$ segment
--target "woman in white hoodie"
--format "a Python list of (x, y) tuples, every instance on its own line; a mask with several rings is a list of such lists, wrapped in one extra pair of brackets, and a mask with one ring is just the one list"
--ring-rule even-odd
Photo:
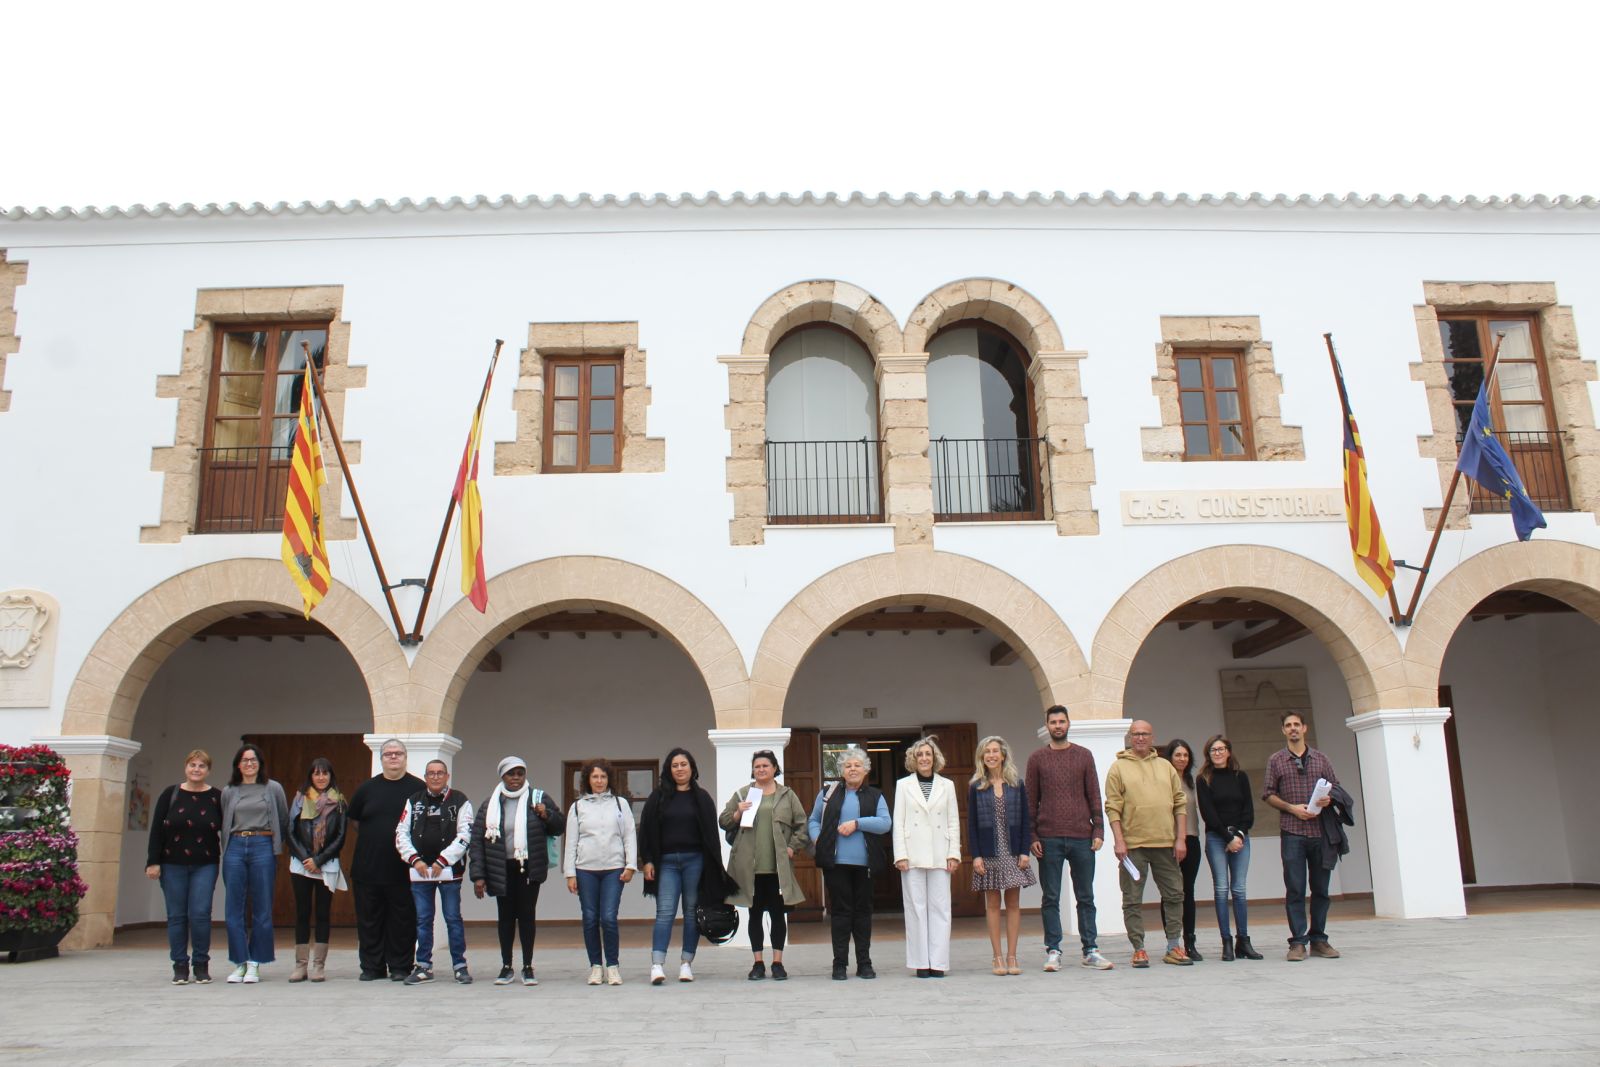
[(939, 773), (947, 763), (934, 736), (920, 738), (907, 751), (904, 764), (911, 774), (897, 782), (892, 826), (893, 856), (902, 880), (906, 937), (906, 966), (920, 978), (942, 978), (949, 969), (951, 925), (951, 878), (962, 862), (958, 802), (953, 782)]
[(580, 896), (585, 944), (590, 964), (589, 985), (620, 985), (618, 914), (623, 885), (630, 881), (637, 866), (635, 822), (630, 804), (611, 791), (613, 769), (606, 759), (590, 760), (582, 770), (583, 793), (568, 811), (563, 866), (569, 892)]

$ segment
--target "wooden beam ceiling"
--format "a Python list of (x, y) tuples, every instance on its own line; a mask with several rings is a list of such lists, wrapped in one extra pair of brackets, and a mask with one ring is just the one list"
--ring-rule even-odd
[(1286, 618), (1269, 627), (1244, 637), (1233, 643), (1232, 652), (1234, 659), (1249, 659), (1284, 646), (1307, 635), (1310, 631), (1296, 619)]
[(1525, 615), (1570, 613), (1577, 610), (1565, 602), (1536, 592), (1524, 590), (1507, 590), (1493, 594), (1477, 604), (1469, 613), (1471, 621), (1478, 622), (1497, 617), (1510, 621)]

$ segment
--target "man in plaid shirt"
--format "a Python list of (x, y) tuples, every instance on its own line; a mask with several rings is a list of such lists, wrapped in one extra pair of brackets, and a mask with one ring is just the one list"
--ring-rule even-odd
[[(1325, 958), (1339, 958), (1340, 952), (1329, 944), (1326, 931), (1331, 870), (1323, 865), (1321, 812), (1331, 801), (1330, 797), (1321, 798), (1314, 810), (1306, 807), (1318, 778), (1326, 779), (1331, 786), (1339, 784), (1330, 762), (1322, 752), (1306, 745), (1306, 725), (1299, 712), (1289, 711), (1281, 715), (1281, 728), (1288, 744), (1269, 758), (1262, 789), (1262, 800), (1280, 811), (1280, 847), (1286, 895), (1286, 912), (1291, 933), (1287, 961), (1303, 961), (1308, 953)], [(1305, 911), (1308, 880), (1311, 896), (1310, 928)]]

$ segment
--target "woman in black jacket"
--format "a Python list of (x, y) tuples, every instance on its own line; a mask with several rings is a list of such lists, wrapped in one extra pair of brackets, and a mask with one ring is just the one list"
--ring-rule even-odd
[[(1206, 742), (1204, 764), (1197, 778), (1198, 805), (1206, 828), (1206, 854), (1213, 878), (1215, 907), (1222, 943), (1222, 961), (1233, 961), (1236, 956), (1253, 960), (1263, 959), (1251, 944), (1247, 926), (1246, 878), (1250, 860), (1250, 833), (1254, 816), (1254, 798), (1247, 774), (1241, 770), (1228, 739), (1218, 734)], [(1229, 909), (1230, 899), (1235, 922), (1234, 939), (1230, 940)]]
[[(332, 891), (346, 888), (338, 857), (345, 838), (347, 803), (337, 788), (333, 767), (327, 758), (316, 758), (312, 762), (301, 790), (297, 793), (290, 806), (290, 871), (296, 906), (295, 964), (289, 982), (324, 981), (329, 938)], [(313, 912), (315, 919), (314, 941), (311, 936)]]
[(693, 982), (692, 963), (700, 940), (695, 908), (701, 902), (723, 903), (731, 890), (722, 861), (717, 811), (709, 794), (698, 785), (698, 769), (693, 757), (685, 748), (673, 748), (663, 760), (659, 787), (648, 797), (638, 826), (638, 857), (644, 877), (644, 894), (656, 897), (657, 908), (652, 940), (651, 984), (662, 985), (674, 918), (682, 901), (683, 941), (678, 978), (680, 982)]
[(518, 757), (508, 755), (498, 765), (501, 782), (475, 814), (468, 856), (476, 897), (492, 896), (496, 899), (502, 967), (494, 985), (510, 985), (515, 979), (512, 963), (513, 941), (520, 935), (522, 954), (521, 982), (528, 987), (539, 984), (532, 961), (535, 938), (536, 909), (540, 887), (546, 880), (550, 864), (550, 843), (564, 832), (565, 814), (546, 793), (528, 785), (526, 763)]

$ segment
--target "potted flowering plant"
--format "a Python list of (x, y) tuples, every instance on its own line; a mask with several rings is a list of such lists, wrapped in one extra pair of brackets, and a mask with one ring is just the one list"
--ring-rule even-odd
[(0, 958), (12, 963), (57, 956), (59, 942), (77, 921), (78, 903), (87, 891), (77, 869), (77, 839), (69, 827), (69, 772), (61, 756), (44, 745), (19, 747), (0, 745)]

